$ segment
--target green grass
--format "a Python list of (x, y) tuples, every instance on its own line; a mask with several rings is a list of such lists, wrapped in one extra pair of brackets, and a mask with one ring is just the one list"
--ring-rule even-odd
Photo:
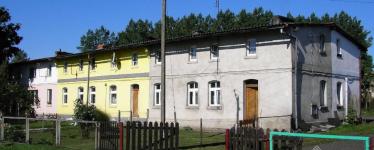
[[(94, 149), (94, 129), (90, 130), (90, 138), (82, 138), (81, 135), (80, 128), (67, 123), (61, 125), (61, 146), (54, 146), (55, 140), (53, 125), (52, 122), (42, 124), (40, 121), (30, 123), (30, 128), (34, 129), (43, 127), (48, 129), (41, 131), (30, 131), (30, 139), (33, 144), (27, 145), (28, 144), (10, 143), (0, 143), (0, 149), (3, 150), (47, 150), (51, 149), (56, 150), (90, 150)], [(200, 133), (189, 129), (180, 129), (179, 135), (179, 146), (183, 146), (200, 145)], [(224, 142), (224, 133), (209, 132), (205, 132), (203, 135), (203, 144), (213, 143), (220, 142)], [(215, 150), (224, 149), (224, 145), (204, 148), (201, 149), (208, 150)], [(198, 150), (198, 148), (194, 150)]]
[(367, 109), (363, 109), (362, 114), (362, 116), (373, 117), (374, 117), (374, 108), (369, 108), (366, 110)]
[[(341, 135), (360, 136), (373, 136), (374, 134), (374, 124), (360, 124), (358, 125), (342, 125), (338, 127), (328, 131), (324, 132), (320, 132), (317, 134), (322, 134)], [(322, 143), (326, 143), (335, 141), (337, 140), (327, 139), (316, 139), (310, 138), (308, 139), (304, 139), (303, 145), (314, 145)]]

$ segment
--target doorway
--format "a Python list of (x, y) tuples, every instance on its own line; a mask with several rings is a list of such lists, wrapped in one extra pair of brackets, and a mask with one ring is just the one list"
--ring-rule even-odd
[(135, 84), (131, 86), (131, 91), (132, 105), (132, 109), (133, 117), (139, 117), (138, 108), (138, 101), (139, 89), (139, 85), (137, 84)]
[(258, 80), (250, 79), (251, 80), (246, 80), (244, 83), (244, 99), (245, 97), (244, 104), (244, 116), (243, 114), (244, 119), (243, 119), (245, 123), (252, 124), (254, 127), (257, 120), (258, 114)]

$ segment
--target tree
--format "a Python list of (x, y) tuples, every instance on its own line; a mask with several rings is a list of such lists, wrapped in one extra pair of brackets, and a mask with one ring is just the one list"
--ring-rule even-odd
[(86, 34), (81, 37), (80, 43), (81, 43), (79, 47), (77, 48), (82, 52), (83, 52), (95, 50), (97, 49), (98, 45), (102, 44), (106, 46), (113, 46), (116, 44), (117, 40), (117, 38), (114, 32), (111, 32), (103, 26), (102, 26), (99, 28), (94, 30), (94, 31), (89, 29), (86, 33)]
[(22, 50), (19, 51), (12, 57), (10, 61), (11, 63), (15, 63), (29, 60), (28, 56), (26, 52)]
[(20, 84), (11, 78), (10, 79), (9, 64), (9, 60), (13, 58), (13, 60), (19, 59), (25, 56), (25, 53), (15, 46), (19, 44), (22, 39), (17, 32), (20, 28), (20, 24), (10, 23), (11, 17), (8, 11), (4, 7), (0, 7), (0, 69), (0, 111), (7, 115), (23, 115), (26, 113), (31, 114), (35, 113), (32, 105), (39, 102), (35, 101), (32, 93), (28, 91), (28, 86)]
[(15, 55), (20, 49), (14, 45), (19, 44), (22, 39), (23, 38), (19, 36), (17, 32), (20, 28), (20, 24), (10, 23), (11, 17), (8, 11), (8, 10), (3, 7), (0, 6), (0, 54), (0, 63), (8, 62), (8, 58), (9, 58)]

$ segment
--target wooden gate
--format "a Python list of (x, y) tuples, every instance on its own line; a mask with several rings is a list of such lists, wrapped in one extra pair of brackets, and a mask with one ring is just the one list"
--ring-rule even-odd
[(119, 138), (120, 132), (119, 127), (117, 122), (102, 122), (100, 123), (99, 134), (99, 138), (98, 149), (101, 150), (118, 150), (119, 146)]

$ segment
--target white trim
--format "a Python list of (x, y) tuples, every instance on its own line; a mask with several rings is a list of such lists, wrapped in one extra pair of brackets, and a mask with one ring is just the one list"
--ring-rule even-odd
[[(198, 83), (196, 82), (189, 82), (187, 85), (187, 106), (197, 106), (199, 105), (198, 100)], [(192, 103), (190, 103), (191, 96), (190, 96), (191, 94), (192, 92)], [(191, 89), (190, 85), (194, 85), (193, 86)]]
[[(189, 50), (189, 61), (192, 62), (196, 62), (197, 60), (197, 50), (196, 46), (191, 46)], [(193, 57), (192, 53), (192, 49), (194, 49), (194, 53), (195, 55), (193, 56), (195, 56), (193, 59), (192, 55)]]
[[(62, 94), (63, 92), (62, 97), (62, 103), (63, 105), (67, 105), (68, 103), (68, 88), (64, 87), (63, 89), (62, 87)], [(66, 97), (66, 104), (65, 101), (65, 95)]]
[[(211, 83), (210, 81), (208, 85), (209, 87), (208, 99), (209, 101), (209, 106), (221, 106), (221, 93), (220, 82), (218, 81), (211, 81)], [(213, 103), (211, 103), (212, 101), (211, 93), (213, 92), (214, 97), (213, 99)], [(216, 87), (212, 87), (213, 84)]]
[[(117, 88), (117, 86), (116, 85), (112, 85), (110, 86), (109, 87), (109, 101), (110, 105), (117, 105), (118, 101)], [(114, 89), (116, 90), (112, 90), (112, 87), (116, 88)], [(115, 99), (113, 99), (114, 97), (111, 96), (115, 95), (115, 98)], [(115, 100), (115, 102), (114, 104), (113, 101), (114, 100)]]
[[(157, 83), (155, 84), (154, 85), (154, 92), (153, 105), (156, 106), (160, 106), (161, 104), (161, 84)], [(158, 104), (156, 101), (158, 97)], [(157, 87), (158, 85), (159, 87), (159, 88)]]
[[(91, 86), (89, 89), (89, 102), (90, 104), (94, 104), (96, 103), (96, 87), (95, 86)], [(93, 103), (92, 102), (92, 95), (95, 95), (95, 102)], [(95, 91), (92, 91), (92, 89), (95, 89)]]

